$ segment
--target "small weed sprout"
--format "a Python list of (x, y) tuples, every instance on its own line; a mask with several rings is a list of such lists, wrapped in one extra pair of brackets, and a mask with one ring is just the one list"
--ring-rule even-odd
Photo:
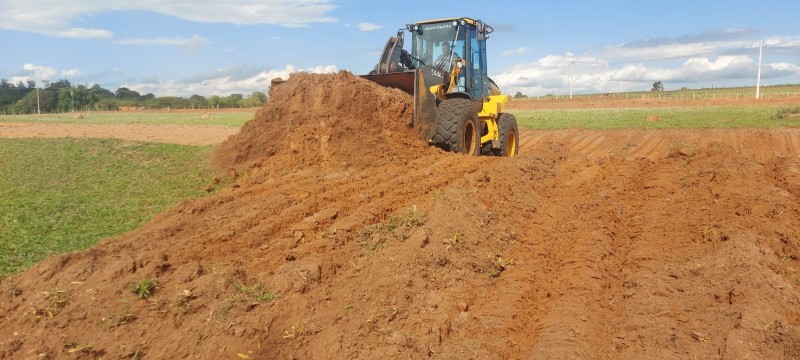
[(85, 345), (83, 344), (69, 343), (64, 345), (66, 352), (72, 354), (83, 354), (88, 355), (91, 357), (98, 357), (104, 354), (105, 352), (101, 350), (95, 348), (91, 345), (87, 344)]
[(175, 305), (180, 309), (185, 309), (185, 308), (191, 300), (195, 299), (198, 297), (189, 290), (184, 288), (183, 292), (181, 292)]
[(285, 330), (284, 333), (283, 338), (286, 339), (294, 338), (298, 326), (297, 327), (297, 324), (291, 326), (290, 330)]
[(136, 318), (136, 316), (133, 312), (130, 307), (126, 306), (124, 308), (117, 312), (107, 317), (102, 319), (102, 327), (106, 330), (115, 328), (119, 326), (133, 322)]
[(447, 243), (446, 249), (452, 249), (459, 250), (463, 248), (465, 244), (465, 241), (462, 235), (457, 231), (455, 231), (453, 235), (450, 239), (448, 239), (446, 243)]
[(55, 317), (69, 303), (63, 291), (56, 288), (43, 292), (47, 301), (50, 303), (47, 309), (34, 308), (31, 313), (31, 317), (32, 322), (36, 323), (46, 316), (46, 317), (51, 318)]
[(247, 298), (255, 301), (261, 303), (272, 301), (280, 295), (276, 292), (269, 292), (266, 287), (260, 284), (256, 284), (250, 287), (249, 287), (241, 283), (235, 285), (236, 290)]
[(433, 193), (432, 199), (434, 203), (438, 200), (444, 197), (445, 192), (444, 189), (439, 189)]
[(404, 215), (392, 215), (382, 223), (365, 227), (359, 234), (361, 245), (369, 248), (368, 257), (383, 248), (389, 240), (396, 240), (403, 241), (407, 240), (413, 231), (424, 224), (424, 220), (425, 214), (415, 206), (411, 206)]
[(244, 308), (246, 312), (251, 310), (260, 304), (269, 302), (279, 297), (279, 292), (268, 292), (267, 288), (260, 284), (256, 284), (252, 286), (248, 286), (242, 283), (238, 283), (234, 285), (236, 293), (228, 298), (227, 302), (220, 312), (223, 317), (229, 315), (232, 310), (240, 304), (244, 303)]
[(492, 255), (491, 252), (488, 256), (490, 260), (490, 264), (489, 268), (488, 273), (491, 278), (495, 278), (500, 276), (500, 274), (506, 270), (508, 266), (513, 264), (513, 261), (506, 259), (499, 255)]
[(151, 297), (155, 294), (155, 290), (158, 282), (156, 278), (148, 278), (132, 284), (130, 285), (129, 290), (135, 294), (140, 299), (146, 299)]

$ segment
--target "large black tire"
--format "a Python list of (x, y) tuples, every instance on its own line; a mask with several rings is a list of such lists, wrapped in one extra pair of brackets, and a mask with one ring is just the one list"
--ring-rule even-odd
[(519, 133), (517, 121), (514, 115), (506, 113), (501, 113), (498, 119), (499, 142), (500, 148), (496, 150), (495, 154), (498, 156), (510, 157), (517, 156), (519, 152)]
[(446, 151), (467, 154), (475, 156), (480, 155), (480, 122), (473, 102), (465, 99), (449, 99), (442, 102), (438, 108), (438, 116), (436, 122), (436, 129), (432, 144)]

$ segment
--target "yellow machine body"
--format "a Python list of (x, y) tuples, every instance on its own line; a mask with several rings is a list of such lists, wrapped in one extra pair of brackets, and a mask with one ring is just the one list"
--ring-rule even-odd
[[(387, 42), (379, 62), (371, 73), (363, 77), (385, 86), (401, 89), (414, 97), (414, 125), (424, 140), (433, 142), (441, 104), (454, 99), (469, 108), (474, 107), (479, 121), (477, 128), (478, 147), (486, 151), (500, 149), (503, 145), (500, 118), (510, 97), (501, 93), (496, 84), (488, 78), (486, 67), (486, 40), (493, 29), (481, 21), (468, 18), (449, 18), (419, 22), (407, 25), (407, 30), (414, 36), (411, 52), (404, 50), (404, 34), (402, 30)], [(516, 120), (514, 119), (514, 136), (516, 136)], [(508, 154), (516, 155), (516, 148)], [(469, 101), (474, 105), (466, 105), (465, 100)], [(451, 49), (458, 45), (460, 51)]]

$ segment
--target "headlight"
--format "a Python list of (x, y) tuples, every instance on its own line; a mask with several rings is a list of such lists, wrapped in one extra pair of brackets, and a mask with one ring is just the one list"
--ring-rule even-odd
[(461, 67), (462, 69), (463, 65), (461, 61), (457, 61), (456, 63), (456, 67), (460, 69)]
[(458, 26), (458, 21), (456, 20), (454, 20), (452, 24), (454, 27)]
[(461, 20), (460, 23), (462, 26), (466, 25), (466, 21), (465, 20)]
[(412, 30), (415, 31), (417, 31), (419, 28), (419, 26), (415, 24), (412, 26)]

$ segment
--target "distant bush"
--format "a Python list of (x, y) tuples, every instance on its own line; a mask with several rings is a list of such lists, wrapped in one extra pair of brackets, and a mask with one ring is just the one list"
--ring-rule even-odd
[(794, 106), (792, 107), (782, 107), (775, 110), (775, 114), (772, 117), (775, 119), (786, 119), (792, 117), (796, 117), (800, 116), (800, 106)]

